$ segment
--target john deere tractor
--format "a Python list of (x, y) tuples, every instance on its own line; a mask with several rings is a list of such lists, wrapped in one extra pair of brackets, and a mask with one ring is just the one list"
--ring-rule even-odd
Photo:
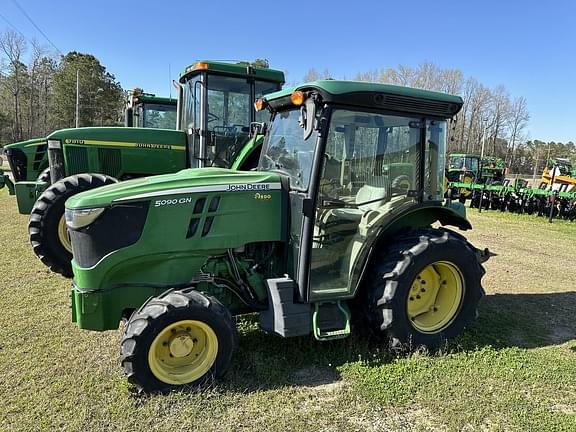
[(474, 317), (482, 294), (483, 254), (457, 232), (431, 226), (437, 222), (464, 230), (471, 229), (461, 204), (443, 205), (444, 156), (448, 121), (462, 106), (461, 98), (445, 94), (390, 85), (329, 80), (312, 82), (258, 99), (256, 106), (273, 114), (256, 171), (243, 172), (221, 168), (205, 168), (123, 182), (76, 195), (66, 202), (66, 218), (73, 249), (72, 319), (80, 328), (99, 331), (117, 329), (121, 319), (127, 319), (121, 343), (121, 364), (130, 382), (147, 391), (162, 390), (186, 384), (198, 384), (226, 372), (238, 341), (234, 315), (257, 312), (262, 330), (284, 337), (313, 335), (320, 341), (346, 337), (351, 331), (351, 321), (360, 322), (396, 344), (435, 346), (460, 333)]
[(43, 263), (53, 271), (68, 277), (72, 276), (71, 262), (72, 257), (71, 248), (64, 218), (64, 204), (67, 199), (79, 192), (124, 180), (152, 175), (176, 172), (182, 169), (209, 166), (246, 169), (256, 167), (263, 138), (257, 135), (259, 125), (268, 118), (264, 112), (257, 113), (252, 105), (255, 98), (280, 89), (285, 79), (282, 71), (253, 67), (249, 65), (202, 61), (189, 66), (181, 76), (176, 130), (144, 128), (118, 128), (108, 127), (65, 129), (54, 132), (47, 137), (48, 156), (50, 164), (51, 186), (43, 182), (20, 182), (15, 185), (20, 211), (30, 212), (29, 235), (35, 253)]
[[(14, 182), (27, 181), (35, 181), (41, 183), (50, 183), (50, 174), (47, 150), (47, 138), (37, 138), (6, 145), (5, 150), (14, 181), (0, 170), (0, 187), (8, 186), (10, 194), (14, 194)], [(127, 100), (125, 110), (125, 127), (158, 127), (174, 129), (176, 125), (176, 99), (158, 97), (152, 94), (144, 93), (138, 88)], [(22, 208), (20, 213), (29, 214), (30, 208)], [(29, 201), (23, 203), (27, 203), (29, 207)]]

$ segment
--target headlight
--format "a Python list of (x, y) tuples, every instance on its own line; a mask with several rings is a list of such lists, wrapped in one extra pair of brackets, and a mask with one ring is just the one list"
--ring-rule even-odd
[(59, 149), (61, 148), (61, 144), (60, 140), (49, 140), (47, 141), (48, 145), (48, 148), (51, 149)]
[(104, 212), (105, 208), (91, 208), (87, 209), (65, 209), (65, 217), (66, 223), (69, 228), (76, 229), (84, 227), (89, 225), (92, 223)]

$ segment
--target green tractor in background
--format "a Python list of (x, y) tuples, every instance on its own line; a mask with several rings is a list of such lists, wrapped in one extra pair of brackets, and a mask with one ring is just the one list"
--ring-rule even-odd
[[(15, 194), (14, 183), (24, 181), (33, 181), (41, 183), (51, 183), (47, 149), (47, 138), (36, 138), (15, 143), (4, 146), (5, 152), (12, 173), (13, 181), (0, 170), (0, 189), (6, 184), (11, 194)], [(158, 97), (152, 94), (144, 93), (139, 89), (135, 89), (126, 102), (125, 113), (125, 127), (149, 127), (174, 129), (176, 125), (176, 99)], [(20, 213), (29, 214), (29, 209), (21, 208)]]
[(467, 199), (472, 197), (475, 185), (501, 185), (504, 183), (506, 170), (504, 161), (500, 158), (492, 156), (481, 157), (475, 154), (457, 153), (448, 154), (445, 172), (445, 190), (450, 192), (450, 198), (458, 198), (463, 204)]
[(125, 127), (132, 127), (168, 129), (175, 129), (177, 122), (177, 100), (171, 98), (159, 97), (152, 94), (143, 92), (141, 88), (135, 88), (129, 93), (125, 111)]
[(203, 168), (124, 182), (75, 195), (66, 202), (66, 220), (73, 248), (72, 320), (81, 328), (100, 331), (116, 329), (122, 319), (127, 319), (121, 343), (121, 364), (130, 382), (147, 391), (163, 390), (187, 384), (199, 384), (226, 371), (239, 340), (233, 315), (258, 312), (262, 330), (284, 337), (311, 335), (322, 341), (346, 337), (351, 331), (351, 320), (364, 323), (376, 333), (406, 346), (436, 346), (460, 333), (475, 316), (477, 305), (484, 292), (480, 283), (484, 272), (481, 262), (488, 256), (471, 245), (463, 236), (445, 228), (431, 228), (437, 222), (464, 230), (471, 229), (462, 204), (443, 205), (444, 156), (448, 121), (462, 108), (462, 98), (446, 94), (381, 84), (330, 80), (313, 82), (266, 96), (255, 105), (272, 113), (257, 170), (244, 172), (221, 168)]
[(64, 218), (64, 204), (67, 199), (80, 192), (124, 180), (153, 175), (176, 172), (185, 168), (212, 166), (241, 169), (256, 167), (262, 142), (259, 128), (267, 118), (264, 112), (256, 113), (253, 103), (256, 97), (279, 90), (284, 82), (284, 74), (280, 71), (241, 64), (201, 61), (187, 68), (180, 78), (176, 130), (143, 128), (96, 127), (58, 130), (46, 137), (52, 186), (42, 182), (19, 182), (15, 186), (20, 212), (30, 212), (29, 235), (35, 253), (42, 262), (53, 271), (68, 277), (72, 276), (71, 264), (72, 252)]
[(458, 182), (471, 183), (479, 178), (481, 161), (480, 156), (473, 154), (453, 153), (448, 156), (446, 166), (446, 176), (449, 182)]
[(480, 174), (478, 182), (485, 184), (498, 185), (502, 185), (505, 179), (506, 169), (505, 162), (500, 158), (492, 156), (487, 156), (481, 159), (480, 170)]

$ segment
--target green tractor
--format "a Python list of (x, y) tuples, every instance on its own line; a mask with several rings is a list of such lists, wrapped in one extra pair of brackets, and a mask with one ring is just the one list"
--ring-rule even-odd
[(106, 127), (65, 129), (54, 132), (47, 137), (48, 156), (50, 164), (51, 186), (43, 182), (18, 182), (15, 187), (20, 212), (30, 212), (29, 236), (35, 254), (51, 270), (67, 277), (72, 277), (72, 252), (64, 218), (64, 204), (67, 199), (80, 192), (120, 181), (147, 176), (176, 172), (185, 168), (212, 166), (241, 169), (256, 167), (263, 138), (260, 127), (267, 118), (265, 112), (256, 112), (253, 103), (255, 98), (280, 89), (284, 81), (284, 74), (280, 71), (247, 65), (202, 61), (189, 66), (181, 76), (176, 130), (144, 128), (120, 128)]
[(481, 159), (479, 182), (485, 184), (498, 185), (502, 185), (505, 179), (506, 169), (505, 162), (500, 158), (493, 156), (487, 156)]
[[(14, 194), (14, 182), (33, 181), (40, 183), (50, 183), (50, 174), (47, 150), (47, 138), (36, 138), (20, 142), (9, 144), (4, 147), (14, 181), (0, 171), (0, 187), (8, 186), (10, 194)], [(176, 99), (158, 97), (152, 94), (144, 93), (139, 89), (128, 98), (125, 109), (125, 127), (160, 127), (174, 129), (176, 125)], [(22, 208), (21, 213), (28, 214), (29, 210)]]
[[(283, 337), (314, 335), (320, 341), (346, 337), (351, 331), (351, 321), (364, 323), (376, 333), (406, 346), (436, 346), (460, 333), (475, 316), (477, 305), (483, 294), (481, 261), (488, 255), (472, 246), (462, 235), (444, 228), (431, 228), (437, 222), (464, 230), (471, 229), (462, 204), (443, 205), (444, 156), (448, 121), (463, 105), (460, 97), (434, 92), (381, 84), (325, 80), (270, 94), (255, 104), (272, 114), (257, 170), (244, 172), (221, 168), (204, 168), (123, 182), (76, 195), (66, 202), (66, 218), (73, 249), (72, 319), (80, 328), (99, 331), (117, 329), (122, 318), (127, 320), (121, 343), (121, 364), (130, 382), (147, 391), (163, 390), (187, 384), (200, 384), (227, 371), (239, 339), (233, 315), (258, 312), (261, 329)], [(394, 170), (395, 164), (411, 164), (411, 169)], [(410, 177), (396, 182), (395, 174)]]
[(471, 183), (479, 178), (480, 174), (480, 170), (481, 160), (480, 156), (473, 154), (467, 154), (453, 153), (448, 156), (446, 167), (446, 175), (449, 182), (454, 182)]

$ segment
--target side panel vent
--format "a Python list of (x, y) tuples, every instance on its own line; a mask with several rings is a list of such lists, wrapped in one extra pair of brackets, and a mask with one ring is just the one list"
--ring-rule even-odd
[(120, 176), (121, 166), (121, 150), (117, 149), (99, 148), (98, 150), (99, 164), (99, 170), (104, 174), (117, 178)]
[(89, 170), (88, 164), (87, 149), (83, 147), (69, 146), (66, 148), (66, 152), (68, 164), (68, 174), (66, 175), (71, 175), (88, 172)]
[(40, 163), (46, 158), (47, 144), (43, 144), (38, 146), (37, 147), (36, 152), (34, 157), (33, 168), (34, 170), (38, 170), (40, 166)]
[(458, 110), (458, 105), (446, 102), (417, 99), (409, 97), (394, 95), (383, 95), (379, 94), (374, 96), (374, 103), (385, 107), (392, 110), (396, 110), (405, 112), (426, 113), (431, 115), (446, 116), (453, 116)]

